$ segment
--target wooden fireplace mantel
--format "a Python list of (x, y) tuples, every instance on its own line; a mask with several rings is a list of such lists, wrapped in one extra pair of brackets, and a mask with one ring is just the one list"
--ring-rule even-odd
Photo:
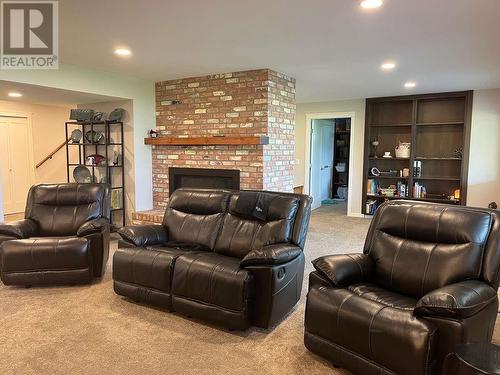
[(269, 144), (269, 136), (264, 136), (209, 136), (205, 137), (167, 137), (145, 138), (143, 142), (147, 145), (153, 145), (180, 146), (213, 145), (265, 145)]

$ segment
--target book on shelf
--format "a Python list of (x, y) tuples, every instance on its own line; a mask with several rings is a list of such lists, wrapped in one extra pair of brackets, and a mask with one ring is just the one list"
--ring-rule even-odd
[(367, 194), (374, 195), (376, 195), (379, 188), (379, 187), (375, 179), (368, 179), (367, 186)]
[(415, 182), (413, 192), (413, 197), (416, 198), (425, 198), (427, 194), (426, 187), (423, 185), (417, 182)]
[(365, 209), (366, 214), (371, 215), (373, 215), (378, 207), (378, 202), (375, 200), (371, 199), (366, 202), (366, 211)]

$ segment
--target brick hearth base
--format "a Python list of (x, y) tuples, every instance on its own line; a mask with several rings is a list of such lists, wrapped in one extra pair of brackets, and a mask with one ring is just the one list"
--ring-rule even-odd
[(136, 225), (145, 224), (161, 224), (163, 220), (164, 210), (152, 209), (154, 210), (141, 211), (132, 213), (132, 224)]

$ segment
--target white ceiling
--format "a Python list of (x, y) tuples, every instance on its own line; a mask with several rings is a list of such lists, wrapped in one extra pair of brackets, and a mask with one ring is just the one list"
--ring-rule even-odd
[[(299, 102), (317, 101), (411, 93), (500, 87), (500, 0), (386, 0), (383, 7), (375, 11), (362, 11), (357, 0), (184, 0), (61, 0), (60, 33), (61, 62), (119, 72), (156, 81), (215, 73), (268, 67), (297, 78), (297, 98)], [(112, 52), (116, 46), (129, 46), (134, 55), (127, 59), (119, 59)], [(399, 65), (392, 73), (381, 72), (379, 66), (385, 59), (394, 59)], [(418, 86), (413, 90), (403, 89), (405, 80), (415, 80)]]
[[(122, 98), (106, 96), (60, 89), (52, 88), (41, 86), (3, 81), (0, 80), (0, 100), (20, 102), (25, 103), (67, 107), (75, 106), (77, 104), (86, 104), (119, 100)], [(15, 92), (22, 93), (23, 96), (19, 98), (12, 98), (7, 95), (11, 92)]]

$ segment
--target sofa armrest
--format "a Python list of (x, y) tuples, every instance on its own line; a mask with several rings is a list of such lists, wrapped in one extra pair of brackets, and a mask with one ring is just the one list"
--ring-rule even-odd
[(250, 251), (242, 260), (240, 264), (242, 267), (260, 265), (277, 265), (289, 262), (302, 253), (302, 249), (295, 245), (287, 243), (279, 243), (265, 246), (260, 249)]
[(122, 228), (117, 231), (123, 239), (139, 247), (143, 247), (153, 245), (160, 244), (168, 241), (168, 235), (166, 229), (161, 225), (137, 225), (133, 226), (127, 226)]
[(476, 314), (496, 299), (498, 298), (496, 290), (484, 282), (476, 280), (468, 280), (461, 282), (451, 284), (433, 291), (423, 296), (417, 303), (415, 310), (415, 314), (422, 316), (438, 316), (454, 318), (465, 318)]
[(331, 282), (334, 286), (341, 287), (356, 283), (369, 281), (374, 271), (374, 263), (370, 256), (366, 254), (346, 254), (344, 255), (331, 255), (322, 257), (315, 259), (312, 263), (314, 267), (320, 274), (322, 276)]
[(18, 239), (24, 239), (32, 237), (37, 235), (38, 231), (38, 227), (35, 221), (28, 219), (24, 219), (18, 221), (7, 223), (9, 224), (0, 224), (0, 235), (10, 236), (14, 237)]
[(79, 227), (77, 231), (77, 236), (80, 237), (86, 236), (93, 233), (97, 233), (100, 232), (104, 230), (109, 230), (110, 224), (109, 225), (109, 220), (104, 218), (97, 218), (86, 222)]

